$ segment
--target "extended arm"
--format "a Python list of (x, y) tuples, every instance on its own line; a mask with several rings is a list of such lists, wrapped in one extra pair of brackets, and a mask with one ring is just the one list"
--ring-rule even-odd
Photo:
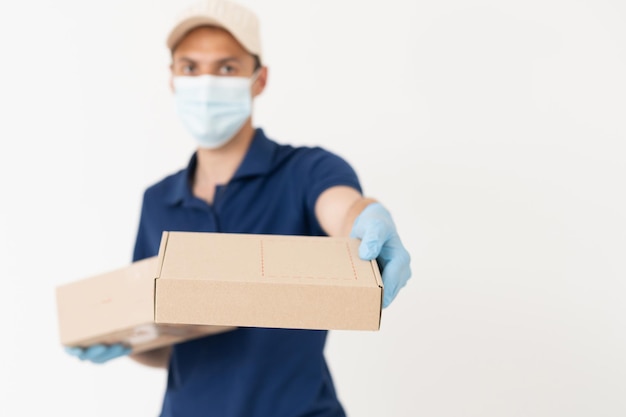
[(319, 223), (327, 234), (331, 236), (349, 236), (361, 239), (359, 250), (359, 256), (363, 259), (368, 260), (377, 259), (382, 271), (384, 290), (383, 306), (387, 307), (392, 301), (411, 276), (409, 254), (404, 247), (399, 237), (394, 223), (389, 212), (379, 203), (375, 200), (362, 197), (360, 193), (351, 187), (341, 186), (336, 186), (328, 189), (321, 194), (315, 205), (315, 213)]

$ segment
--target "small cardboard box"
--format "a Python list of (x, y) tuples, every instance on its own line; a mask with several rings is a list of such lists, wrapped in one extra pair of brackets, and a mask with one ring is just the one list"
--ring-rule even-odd
[(61, 341), (65, 345), (84, 346), (94, 343), (127, 343), (137, 352), (239, 327), (265, 327), (306, 329), (379, 330), (382, 302), (382, 282), (376, 261), (363, 261), (358, 256), (359, 240), (346, 238), (181, 232), (163, 232), (159, 256), (134, 263), (117, 271), (58, 287), (57, 296)]
[(189, 326), (158, 324), (154, 321), (155, 278), (159, 265), (159, 257), (152, 257), (110, 272), (57, 287), (56, 292), (58, 319), (61, 344), (68, 346), (79, 346), (84, 347), (98, 343), (108, 344), (122, 343), (132, 348), (135, 353), (169, 345), (205, 335), (217, 333), (233, 329), (226, 327), (202, 326)]

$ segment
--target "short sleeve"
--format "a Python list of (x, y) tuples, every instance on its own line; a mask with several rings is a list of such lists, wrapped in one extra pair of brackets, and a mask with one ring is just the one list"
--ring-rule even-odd
[(147, 250), (148, 246), (147, 242), (146, 217), (146, 199), (145, 192), (142, 201), (142, 205), (137, 235), (136, 237), (133, 255), (133, 262), (141, 260), (146, 258), (150, 256)]
[(155, 190), (147, 189), (143, 196), (142, 205), (138, 229), (133, 254), (133, 262), (157, 255), (160, 244), (162, 232), (162, 226), (158, 220), (159, 216), (155, 209), (160, 205), (156, 203), (159, 199), (154, 196)]
[[(312, 148), (309, 155), (302, 164), (303, 175), (305, 179), (305, 204), (310, 218), (315, 218), (315, 205), (320, 195), (329, 188), (336, 186), (345, 186), (352, 187), (360, 193), (362, 193), (361, 186), (357, 175), (354, 169), (342, 158), (337, 155), (320, 148)], [(317, 227), (321, 228), (315, 219), (315, 222)]]

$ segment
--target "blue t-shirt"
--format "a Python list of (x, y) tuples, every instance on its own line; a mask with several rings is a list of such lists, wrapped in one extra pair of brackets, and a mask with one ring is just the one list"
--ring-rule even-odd
[[(327, 331), (255, 328), (240, 328), (234, 331), (189, 341), (174, 346), (169, 366), (168, 380), (161, 417), (340, 417), (346, 416), (337, 397), (323, 353)], [(343, 159), (323, 149), (280, 145), (267, 138), (261, 129), (257, 129), (247, 154), (229, 183), (217, 187), (213, 204), (208, 204), (192, 195), (191, 184), (196, 166), (196, 155), (192, 156), (188, 167), (150, 187), (145, 191), (134, 255), (134, 261), (157, 255), (162, 231), (182, 231), (300, 235), (325, 235), (315, 216), (314, 207), (318, 196), (328, 188), (339, 185), (350, 186), (362, 192), (356, 173)]]

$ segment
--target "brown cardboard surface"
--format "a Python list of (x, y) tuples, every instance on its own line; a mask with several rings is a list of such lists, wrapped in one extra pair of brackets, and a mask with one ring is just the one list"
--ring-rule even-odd
[(107, 344), (122, 343), (132, 348), (135, 353), (168, 345), (201, 336), (218, 333), (232, 329), (232, 327), (206, 326), (188, 326), (161, 324), (154, 323), (154, 282), (159, 262), (157, 257), (152, 257), (113, 271), (57, 287), (56, 294), (60, 338), (63, 345), (84, 347), (99, 343)]
[(185, 323), (219, 325), (316, 329), (378, 330), (380, 325), (382, 281), (375, 261), (364, 261), (358, 258), (358, 240), (345, 238), (179, 232), (165, 232), (162, 238), (159, 275), (156, 281), (156, 296), (155, 319), (156, 323)]
[(96, 338), (100, 335), (142, 325), (153, 321), (154, 277), (156, 273), (158, 264), (158, 258), (154, 257), (133, 263), (130, 266), (57, 287), (57, 306), (62, 344), (73, 345), (84, 339)]

